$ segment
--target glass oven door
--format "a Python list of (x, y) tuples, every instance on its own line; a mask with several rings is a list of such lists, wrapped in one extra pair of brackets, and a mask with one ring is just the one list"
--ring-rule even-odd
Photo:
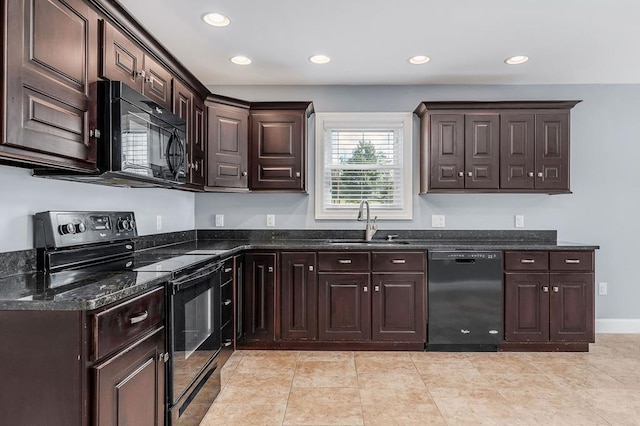
[(169, 364), (169, 398), (172, 403), (178, 401), (181, 397), (221, 348), (220, 325), (220, 304), (219, 295), (221, 262), (188, 277), (171, 283), (169, 330), (170, 359)]

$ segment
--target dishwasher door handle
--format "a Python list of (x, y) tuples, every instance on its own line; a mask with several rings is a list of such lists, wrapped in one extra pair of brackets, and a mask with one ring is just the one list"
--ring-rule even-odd
[(456, 263), (469, 264), (473, 264), (477, 261), (474, 259), (456, 259), (455, 261)]

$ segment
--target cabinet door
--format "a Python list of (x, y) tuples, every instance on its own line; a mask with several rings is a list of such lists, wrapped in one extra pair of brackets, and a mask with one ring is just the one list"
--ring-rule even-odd
[(206, 182), (206, 150), (207, 144), (206, 135), (206, 118), (204, 101), (198, 95), (194, 95), (193, 100), (193, 105), (192, 136), (190, 140), (190, 160), (191, 164), (190, 171), (190, 183), (199, 187), (203, 187)]
[(495, 189), (499, 188), (499, 170), (500, 166), (499, 149), (499, 114), (465, 114), (465, 169), (466, 173), (465, 182), (465, 188), (476, 189)]
[(505, 342), (545, 342), (549, 340), (549, 273), (505, 273)]
[(431, 126), (430, 143), (430, 188), (437, 189), (463, 189), (465, 184), (464, 171), (465, 150), (464, 123), (464, 114), (436, 114), (431, 116), (430, 121)]
[(317, 297), (316, 266), (316, 254), (311, 252), (303, 252), (301, 253), (281, 253), (281, 262), (280, 288), (281, 292), (281, 338), (297, 340), (315, 340), (317, 336)]
[(500, 187), (503, 189), (534, 189), (535, 179), (535, 122), (533, 113), (501, 114), (500, 118), (501, 122), (500, 141), (500, 162), (501, 166), (500, 175)]
[(146, 53), (144, 56), (144, 69), (145, 75), (143, 85), (143, 94), (160, 105), (171, 111), (172, 103), (172, 77), (171, 73), (153, 58)]
[(261, 111), (251, 113), (251, 136), (250, 153), (251, 171), (250, 176), (252, 190), (305, 190), (305, 147), (306, 116), (305, 111)]
[(165, 365), (161, 356), (165, 351), (164, 328), (160, 328), (152, 334), (105, 361), (93, 367), (93, 371), (95, 390), (93, 402), (94, 406), (94, 425), (164, 425), (164, 395)]
[(594, 342), (594, 273), (550, 273), (551, 300), (550, 321), (550, 340), (561, 342)]
[(100, 77), (115, 81), (121, 81), (136, 90), (137, 92), (142, 93), (144, 80), (144, 54), (142, 48), (137, 44), (127, 37), (108, 22), (101, 20), (101, 44), (102, 48), (100, 70)]
[(274, 314), (275, 290), (275, 267), (276, 255), (271, 253), (267, 254), (254, 254), (245, 254), (244, 301), (243, 313), (244, 317), (244, 332), (245, 340), (274, 340), (275, 320)]
[(195, 104), (197, 96), (181, 82), (177, 79), (173, 80), (173, 113), (186, 120), (187, 126), (186, 148), (187, 156), (187, 183), (197, 186), (203, 186), (204, 181), (203, 160), (203, 155), (201, 154), (202, 134), (197, 126), (202, 126), (202, 115), (196, 118), (197, 109)]
[(49, 0), (35, 1), (18, 0), (3, 2), (3, 23), (5, 66), (3, 82), (6, 91), (3, 98), (4, 105), (3, 136), (0, 140), (0, 155), (17, 160), (75, 169), (96, 170), (96, 140), (89, 137), (90, 119), (94, 118), (95, 99), (91, 99), (97, 78), (97, 16), (87, 4), (80, 0)]
[(425, 290), (425, 275), (420, 273), (373, 273), (372, 315), (372, 340), (403, 341), (426, 341)]
[(318, 316), (319, 340), (368, 340), (371, 336), (371, 303), (369, 273), (319, 273)]
[(569, 190), (569, 111), (561, 111), (553, 113), (537, 113), (535, 119), (536, 123), (535, 140), (535, 160), (536, 176), (535, 189)]
[(217, 104), (208, 104), (208, 166), (207, 187), (248, 188), (248, 129), (249, 113), (247, 109)]

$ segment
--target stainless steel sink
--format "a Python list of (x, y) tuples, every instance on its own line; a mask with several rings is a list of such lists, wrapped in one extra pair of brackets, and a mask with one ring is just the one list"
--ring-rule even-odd
[(367, 241), (363, 240), (345, 239), (338, 239), (336, 240), (327, 240), (326, 243), (332, 245), (360, 245), (364, 246), (375, 245), (406, 245), (411, 243), (409, 241), (401, 240), (375, 240)]

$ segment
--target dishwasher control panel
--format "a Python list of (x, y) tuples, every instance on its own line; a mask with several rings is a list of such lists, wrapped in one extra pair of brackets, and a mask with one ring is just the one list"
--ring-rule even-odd
[(489, 260), (499, 259), (503, 256), (501, 251), (429, 251), (429, 259), (434, 260), (447, 260), (466, 259)]

